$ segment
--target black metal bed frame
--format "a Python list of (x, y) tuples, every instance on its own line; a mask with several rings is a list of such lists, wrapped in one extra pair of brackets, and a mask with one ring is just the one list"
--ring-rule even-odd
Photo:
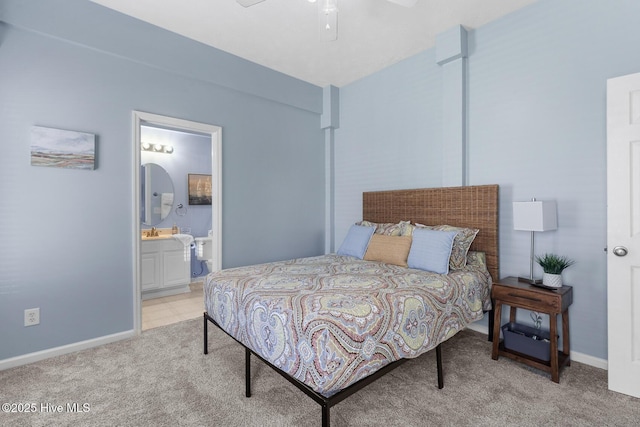
[[(302, 382), (292, 377), (269, 362), (254, 352), (242, 343), (228, 333), (209, 316), (207, 312), (204, 312), (204, 354), (208, 354), (208, 320), (229, 336), (245, 348), (245, 393), (246, 397), (251, 397), (251, 374), (250, 359), (251, 353), (311, 398), (322, 407), (322, 427), (330, 427), (330, 408), (363, 388), (407, 361), (409, 359), (400, 359), (385, 366), (381, 369), (366, 377), (361, 379), (330, 397), (326, 397), (320, 394)], [(444, 385), (443, 377), (441, 347), (441, 342), (435, 348), (436, 352), (438, 384), (438, 388), (442, 389)]]

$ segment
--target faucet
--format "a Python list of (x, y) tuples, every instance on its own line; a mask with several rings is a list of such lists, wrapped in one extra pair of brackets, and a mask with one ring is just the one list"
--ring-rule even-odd
[(158, 236), (158, 232), (156, 228), (157, 227), (152, 227), (151, 231), (151, 235), (152, 237), (156, 237)]

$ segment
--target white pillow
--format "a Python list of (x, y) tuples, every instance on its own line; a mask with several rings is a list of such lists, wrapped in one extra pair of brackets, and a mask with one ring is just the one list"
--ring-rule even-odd
[(409, 267), (428, 271), (440, 274), (448, 274), (449, 270), (449, 260), (451, 253), (454, 239), (457, 234), (455, 231), (440, 231), (424, 228), (416, 228), (413, 232), (413, 239), (407, 262)]

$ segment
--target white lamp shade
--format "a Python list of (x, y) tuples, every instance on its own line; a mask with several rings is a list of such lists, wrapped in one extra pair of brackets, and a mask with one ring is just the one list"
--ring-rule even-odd
[(513, 202), (513, 212), (514, 230), (531, 231), (539, 232), (557, 229), (557, 224), (556, 205), (555, 201), (530, 201), (526, 202)]

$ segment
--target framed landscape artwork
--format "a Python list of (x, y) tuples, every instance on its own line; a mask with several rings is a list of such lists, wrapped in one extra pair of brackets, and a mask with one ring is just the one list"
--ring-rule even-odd
[(91, 170), (95, 169), (95, 142), (96, 138), (95, 134), (64, 130), (37, 126), (33, 126), (31, 130), (31, 144), (30, 148), (31, 158), (31, 165), (36, 166), (45, 166), (62, 168), (81, 169)]
[(188, 193), (189, 205), (212, 205), (212, 180), (211, 175), (203, 174), (188, 174)]

